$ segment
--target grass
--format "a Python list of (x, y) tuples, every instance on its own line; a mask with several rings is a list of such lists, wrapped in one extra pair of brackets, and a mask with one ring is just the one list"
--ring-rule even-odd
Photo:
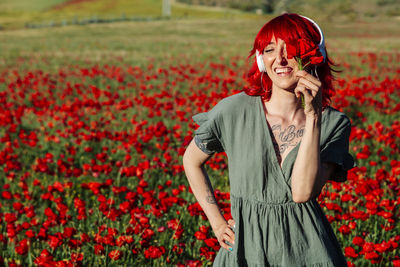
[[(123, 17), (129, 18), (136, 17), (148, 17), (153, 18), (162, 17), (162, 1), (158, 0), (113, 0), (115, 1), (103, 0), (77, 1), (72, 4), (60, 4), (67, 1), (58, 0), (46, 1), (42, 0), (43, 4), (34, 8), (29, 5), (22, 7), (26, 4), (23, 0), (19, 0), (12, 5), (0, 4), (1, 11), (0, 12), (0, 25), (5, 29), (14, 29), (23, 28), (25, 24), (42, 24), (65, 23), (70, 23), (87, 19), (115, 19)], [(192, 6), (180, 3), (172, 4), (171, 12), (173, 18), (242, 18), (257, 17), (255, 14), (242, 12), (237, 10), (225, 8), (219, 8), (196, 6)]]
[[(224, 20), (216, 19), (200, 19), (139, 22), (129, 22), (37, 29), (21, 29), (0, 32), (0, 69), (9, 68), (16, 65), (16, 61), (20, 61), (19, 68), (58, 68), (73, 62), (81, 66), (95, 64), (124, 64), (144, 66), (151, 61), (158, 66), (162, 66), (164, 61), (182, 63), (186, 61), (203, 62), (211, 58), (239, 56), (241, 63), (245, 62), (255, 36), (260, 28), (269, 18), (262, 19), (228, 19)], [(381, 52), (397, 54), (400, 46), (399, 23), (395, 21), (389, 21), (378, 23), (354, 23), (338, 24), (320, 23), (325, 33), (328, 51), (333, 58), (340, 62), (352, 63), (351, 52)]]
[(12, 0), (14, 1), (6, 0), (0, 0), (0, 10), (4, 12), (5, 11), (42, 11), (51, 8), (52, 6), (68, 1), (66, 0), (33, 0), (35, 1), (29, 0)]

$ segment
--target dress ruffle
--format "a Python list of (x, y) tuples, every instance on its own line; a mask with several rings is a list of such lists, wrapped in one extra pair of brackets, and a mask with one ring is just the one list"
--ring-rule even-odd
[(339, 153), (336, 151), (331, 151), (328, 153), (322, 153), (321, 156), (321, 161), (326, 162), (332, 162), (337, 164), (338, 165), (334, 174), (334, 176), (333, 180), (337, 182), (343, 182), (347, 180), (348, 169), (349, 170), (357, 166), (356, 165), (356, 164), (353, 157), (348, 153), (347, 152), (343, 154)]
[[(213, 266), (297, 266), (322, 266), (326, 267), (341, 266), (347, 266), (346, 260), (339, 249), (340, 247), (330, 225), (317, 202), (314, 200), (303, 203), (288, 202), (284, 203), (269, 203), (247, 199), (231, 195), (232, 216), (236, 223), (235, 232), (235, 243), (231, 252), (221, 248), (217, 255)], [(260, 224), (253, 224), (257, 219)]]

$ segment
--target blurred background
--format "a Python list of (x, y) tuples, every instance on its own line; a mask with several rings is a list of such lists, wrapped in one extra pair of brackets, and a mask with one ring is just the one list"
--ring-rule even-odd
[[(325, 33), (328, 50), (333, 54), (352, 51), (397, 51), (400, 46), (400, 0), (333, 0), (329, 1), (319, 0), (250, 0), (246, 1), (234, 0), (51, 0), (0, 0), (0, 67), (9, 67), (14, 65), (16, 60), (26, 60), (29, 67), (41, 61), (31, 59), (43, 59), (40, 64), (41, 68), (59, 68), (59, 61), (82, 64), (101, 63), (125, 63), (142, 66), (151, 60), (163, 58), (171, 62), (187, 57), (197, 62), (216, 57), (238, 55), (245, 59), (250, 49), (255, 36), (261, 26), (271, 18), (283, 12), (296, 12), (310, 17), (319, 23)], [(24, 67), (19, 61), (19, 68)], [(154, 64), (160, 64), (159, 59)]]

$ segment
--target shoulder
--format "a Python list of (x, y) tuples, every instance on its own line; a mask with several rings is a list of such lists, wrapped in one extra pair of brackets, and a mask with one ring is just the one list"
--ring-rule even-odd
[(351, 129), (351, 122), (349, 118), (342, 112), (329, 106), (323, 111), (322, 123), (321, 128), (321, 145), (329, 141), (329, 140), (333, 140), (339, 138), (346, 138), (350, 135)]
[(234, 117), (237, 112), (241, 112), (246, 105), (247, 107), (250, 100), (251, 100), (251, 96), (246, 95), (244, 92), (242, 92), (226, 97), (222, 99), (209, 110), (209, 111), (196, 114), (192, 117), (195, 122), (200, 123), (206, 121), (214, 121), (217, 123), (222, 122), (225, 118), (225, 120), (230, 117)]
[(257, 98), (257, 97), (247, 95), (244, 91), (239, 93), (235, 94), (222, 99), (218, 103), (213, 109), (215, 109), (223, 114), (227, 114), (226, 113), (230, 114), (234, 112), (239, 112), (249, 106), (253, 105)]
[(327, 106), (323, 112), (322, 117), (322, 122), (324, 125), (331, 126), (337, 126), (341, 125), (346, 126), (350, 126), (351, 124), (350, 120), (346, 114), (330, 106)]

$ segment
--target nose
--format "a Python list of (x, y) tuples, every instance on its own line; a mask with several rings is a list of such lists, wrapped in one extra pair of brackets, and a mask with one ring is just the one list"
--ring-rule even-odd
[(280, 44), (282, 45), (278, 46), (277, 53), (277, 62), (281, 65), (287, 65), (287, 57), (286, 46), (284, 44)]

